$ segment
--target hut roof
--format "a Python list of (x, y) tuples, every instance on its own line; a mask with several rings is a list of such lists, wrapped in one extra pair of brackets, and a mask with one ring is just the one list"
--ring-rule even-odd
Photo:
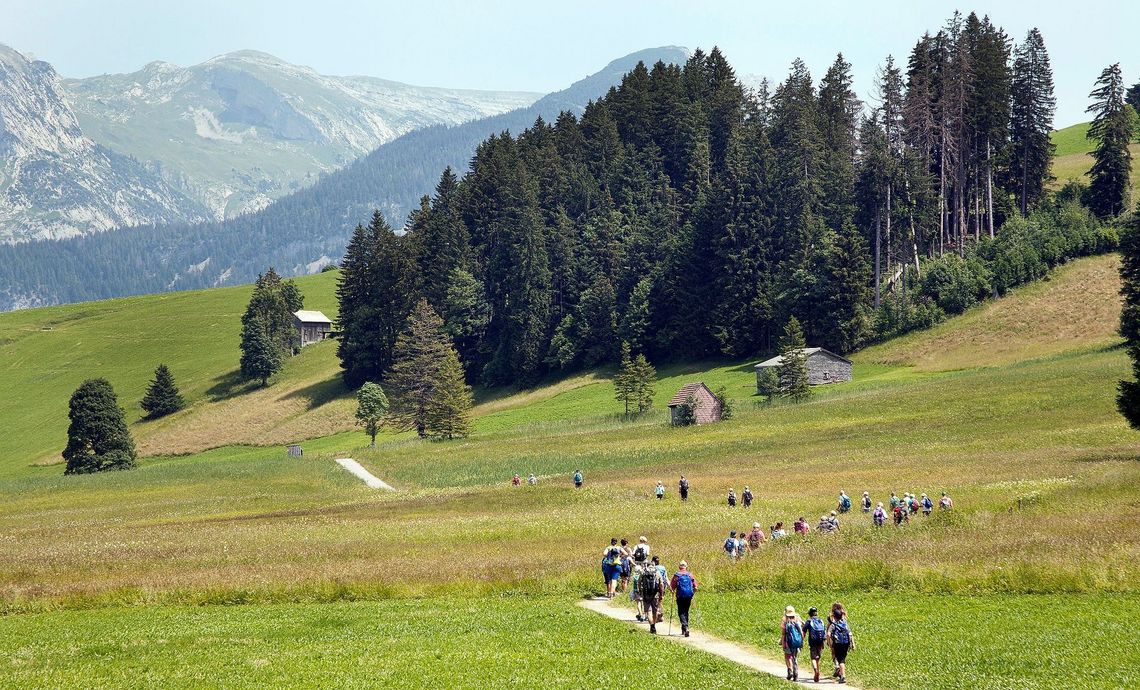
[(710, 395), (714, 395), (710, 389), (702, 382), (693, 382), (684, 385), (670, 401), (667, 406), (672, 407), (683, 404), (690, 395), (696, 395), (698, 391), (702, 388), (707, 391)]
[(326, 317), (321, 311), (309, 310), (300, 310), (295, 312), (294, 311), (294, 316), (300, 321), (304, 323), (317, 323), (332, 324), (331, 320)]
[[(806, 358), (817, 353), (822, 352), (842, 361), (850, 363), (848, 359), (823, 348), (819, 347), (811, 347), (809, 348), (801, 348), (800, 351)], [(756, 370), (757, 369), (779, 366), (783, 360), (781, 354), (755, 365)]]

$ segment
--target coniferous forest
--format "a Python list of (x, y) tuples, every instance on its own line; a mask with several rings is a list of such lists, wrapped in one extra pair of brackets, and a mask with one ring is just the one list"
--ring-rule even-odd
[(987, 19), (956, 14), (940, 32), (920, 37), (904, 64), (889, 57), (878, 70), (873, 102), (862, 104), (852, 89), (852, 67), (840, 54), (818, 80), (796, 59), (783, 82), (752, 91), (743, 87), (721, 51), (695, 52), (684, 65), (640, 64), (578, 117), (567, 112), (514, 134), (505, 131), (482, 142), (461, 180), (450, 167), (397, 234), (377, 212), (368, 227), (358, 227), (347, 248), (341, 279), (341, 355), (347, 381), (380, 380), (404, 317), (421, 296), (441, 315), (472, 381), (493, 385), (532, 383), (550, 372), (616, 362), (623, 342), (654, 360), (749, 355), (771, 350), (791, 317), (801, 322), (807, 344), (847, 353), (872, 340), (923, 326), (1035, 277), (1071, 257), (1115, 248), (1115, 235), (1079, 204), (1080, 190), (1047, 197), (1054, 104), (1051, 68), (1042, 35), (1034, 29), (1018, 44)]

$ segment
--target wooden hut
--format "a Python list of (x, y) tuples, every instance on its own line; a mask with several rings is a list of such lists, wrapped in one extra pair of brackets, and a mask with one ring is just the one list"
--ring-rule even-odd
[(321, 311), (300, 310), (294, 313), (294, 324), (298, 331), (300, 347), (304, 347), (323, 340), (329, 337), (332, 331), (332, 322)]
[[(801, 349), (805, 358), (808, 375), (808, 384), (813, 385), (822, 385), (852, 381), (852, 361), (819, 347)], [(755, 365), (758, 388), (760, 384), (760, 377), (765, 369), (778, 367), (782, 362), (782, 356), (777, 356)]]
[(695, 404), (693, 411), (696, 425), (721, 421), (721, 403), (707, 386), (702, 382), (692, 382), (684, 385), (669, 402), (671, 424), (675, 425), (679, 423), (681, 408), (691, 396)]

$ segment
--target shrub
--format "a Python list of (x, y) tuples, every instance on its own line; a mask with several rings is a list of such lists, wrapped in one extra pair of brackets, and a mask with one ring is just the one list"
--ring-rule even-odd
[(928, 328), (943, 320), (946, 315), (938, 305), (928, 297), (922, 296), (912, 298), (899, 294), (889, 294), (883, 298), (879, 309), (875, 315), (875, 331), (878, 339), (886, 340), (911, 331)]
[(955, 254), (949, 254), (928, 263), (922, 278), (919, 294), (930, 299), (946, 314), (959, 314), (988, 295), (991, 289), (989, 269), (981, 259), (972, 255), (967, 260)]

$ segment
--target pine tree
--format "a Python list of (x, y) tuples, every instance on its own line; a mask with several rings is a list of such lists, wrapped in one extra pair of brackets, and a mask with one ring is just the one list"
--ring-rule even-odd
[(1056, 105), (1052, 71), (1043, 39), (1038, 29), (1034, 28), (1028, 32), (1025, 41), (1015, 50), (1011, 87), (1010, 133), (1011, 137), (1011, 187), (1016, 193), (1022, 215), (1027, 215), (1030, 208), (1043, 197), (1046, 183), (1052, 179), (1050, 169), (1055, 148), (1050, 139)]
[(419, 436), (424, 437), (428, 434), (427, 410), (435, 394), (439, 370), (451, 347), (443, 328), (443, 323), (425, 299), (421, 299), (415, 306), (396, 342), (393, 363), (385, 378), (392, 397), (390, 415), (392, 426), (402, 429), (415, 429)]
[(462, 268), (456, 268), (452, 272), (448, 282), (444, 306), (440, 314), (444, 321), (445, 329), (466, 366), (469, 375), (473, 375), (481, 361), (484, 353), (481, 349), (490, 318), (490, 306), (487, 301), (483, 284), (470, 273)]
[(779, 378), (775, 367), (765, 367), (758, 372), (757, 377), (757, 393), (766, 397), (768, 402), (771, 402), (780, 392)]
[(243, 323), (241, 343), (242, 352), (240, 366), (242, 374), (249, 378), (260, 380), (262, 386), (267, 386), (269, 379), (282, 368), (282, 352), (278, 344), (270, 335), (266, 321), (258, 314)]
[(780, 343), (781, 362), (777, 367), (780, 396), (796, 401), (802, 400), (810, 396), (806, 358), (804, 353), (805, 343), (803, 332), (799, 321), (794, 317), (790, 317), (785, 327), (783, 336)]
[(630, 351), (630, 343), (623, 341), (621, 345), (620, 361), (618, 370), (613, 379), (616, 400), (623, 405), (624, 415), (628, 417), (631, 411), (631, 407), (637, 407), (637, 377)]
[(639, 280), (631, 292), (627, 306), (621, 318), (618, 330), (618, 337), (624, 342), (629, 344), (631, 350), (641, 352), (645, 350), (650, 340), (648, 336), (651, 325), (651, 311), (650, 298), (653, 287), (653, 280), (649, 276)]
[(1087, 134), (1090, 140), (1097, 142), (1093, 155), (1094, 163), (1090, 172), (1091, 179), (1088, 192), (1090, 210), (1102, 218), (1115, 217), (1124, 211), (1131, 169), (1131, 154), (1128, 147), (1133, 135), (1134, 126), (1124, 102), (1124, 88), (1120, 67), (1118, 63), (1104, 69), (1096, 82), (1097, 86), (1089, 95), (1094, 101), (1085, 111), (1095, 114)]
[[(284, 353), (288, 353), (299, 346), (298, 334), (294, 324), (293, 313), (303, 308), (303, 296), (294, 281), (282, 280), (271, 266), (265, 273), (258, 275), (250, 300), (242, 317), (243, 326), (249, 321), (256, 318), (261, 320), (270, 339)], [(243, 375), (252, 376), (243, 370)]]
[(633, 362), (632, 373), (634, 384), (634, 394), (637, 404), (638, 413), (644, 413), (651, 409), (656, 391), (657, 374), (654, 368), (643, 353), (639, 353)]
[(1127, 104), (1128, 104), (1140, 115), (1140, 80), (1127, 90), (1125, 98)]
[(373, 382), (365, 382), (357, 392), (357, 408), (355, 415), (358, 424), (364, 427), (365, 431), (370, 437), (370, 447), (375, 448), (376, 444), (376, 437), (389, 409), (389, 402), (381, 386)]
[(452, 169), (447, 167), (440, 178), (419, 238), (416, 243), (418, 270), (422, 281), (421, 291), (435, 310), (441, 313), (445, 310), (447, 294), (454, 271), (468, 269), (471, 250), (468, 230), (461, 217), (459, 183)]
[(414, 302), (415, 264), (406, 244), (391, 229), (378, 210), (368, 227), (357, 226), (346, 249), (337, 285), (340, 336), (337, 350), (345, 383), (352, 388), (367, 381), (378, 381), (391, 365), (396, 339)]
[(111, 384), (104, 379), (88, 379), (76, 389), (69, 400), (69, 416), (68, 441), (62, 455), (66, 463), (65, 474), (84, 474), (110, 470), (129, 469), (135, 466), (136, 458), (135, 446)]
[(1121, 316), (1120, 333), (1124, 337), (1132, 367), (1132, 380), (1120, 381), (1118, 385), (1117, 408), (1133, 429), (1140, 429), (1140, 208), (1138, 208), (1129, 226), (1122, 231), (1119, 248), (1121, 255), (1120, 273), (1122, 285), (1123, 306)]
[(184, 401), (179, 392), (172, 375), (165, 364), (161, 364), (156, 368), (154, 378), (150, 383), (140, 405), (151, 419), (157, 418), (174, 413), (184, 407)]
[(464, 380), (463, 368), (455, 349), (449, 346), (439, 364), (435, 373), (434, 392), (425, 409), (425, 423), (428, 436), (435, 439), (450, 439), (467, 437), (470, 432), (470, 412), (473, 402), (472, 390)]

